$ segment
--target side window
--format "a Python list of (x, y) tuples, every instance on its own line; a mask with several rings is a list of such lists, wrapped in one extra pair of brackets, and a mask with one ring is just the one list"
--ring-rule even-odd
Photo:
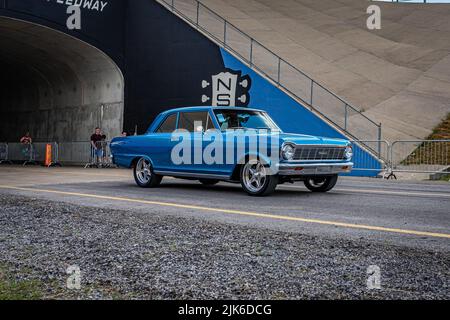
[(162, 124), (157, 131), (159, 133), (171, 133), (176, 130), (177, 114), (175, 113), (166, 118), (166, 119)]
[(209, 130), (214, 130), (216, 129), (212, 119), (211, 118), (211, 117), (208, 112), (207, 118), (206, 131)]
[[(189, 132), (197, 132), (198, 130), (198, 126), (201, 125), (205, 131), (208, 116), (208, 112), (186, 112), (184, 113), (180, 113), (179, 125), (178, 129), (183, 129), (188, 131)], [(194, 128), (194, 122), (197, 126), (197, 128)]]

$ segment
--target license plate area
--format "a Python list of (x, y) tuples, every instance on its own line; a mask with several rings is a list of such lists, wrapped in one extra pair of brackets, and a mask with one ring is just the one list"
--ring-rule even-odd
[(332, 167), (330, 166), (320, 166), (322, 167), (317, 167), (316, 169), (316, 173), (321, 174), (327, 174), (332, 172)]

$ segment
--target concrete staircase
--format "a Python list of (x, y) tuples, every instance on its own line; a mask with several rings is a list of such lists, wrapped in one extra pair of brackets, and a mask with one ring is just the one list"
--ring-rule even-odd
[[(450, 5), (441, 4), (421, 4), (375, 3), (382, 8), (382, 30), (371, 31), (366, 28), (366, 9), (371, 3), (359, 0), (202, 0), (202, 3), (284, 59), (358, 108), (368, 117), (383, 124), (383, 138), (389, 141), (409, 139), (422, 139), (429, 135), (433, 129), (450, 111)], [(361, 117), (354, 116), (350, 122), (353, 127), (362, 130)], [(332, 115), (334, 109), (322, 105), (324, 115)]]

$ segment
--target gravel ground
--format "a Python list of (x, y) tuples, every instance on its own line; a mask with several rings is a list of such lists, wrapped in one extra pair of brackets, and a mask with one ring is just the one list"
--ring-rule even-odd
[[(363, 240), (357, 241), (330, 239), (276, 231), (166, 216), (158, 208), (149, 208), (147, 213), (102, 209), (0, 194), (0, 261), (19, 280), (37, 280), (45, 283), (46, 298), (68, 299), (316, 299), (450, 299), (450, 254), (371, 243)], [(69, 265), (80, 266), (82, 274), (82, 289), (78, 291), (65, 290), (67, 276), (65, 272)], [(368, 290), (366, 270), (371, 264), (381, 267), (381, 290)]]

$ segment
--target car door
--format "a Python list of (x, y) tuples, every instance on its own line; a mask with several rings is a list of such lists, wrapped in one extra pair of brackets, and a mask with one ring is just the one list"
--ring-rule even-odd
[(200, 174), (208, 172), (208, 168), (203, 161), (203, 147), (204, 149), (203, 136), (207, 124), (208, 116), (208, 111), (204, 111), (192, 111), (180, 112), (178, 124), (178, 130), (182, 130), (185, 132), (183, 146), (185, 146), (185, 152), (191, 153), (189, 157), (185, 157), (186, 161), (174, 167), (176, 170), (188, 173), (196, 173)]
[[(231, 157), (234, 153), (234, 148), (233, 139), (230, 139), (231, 145), (227, 145), (227, 134), (221, 130), (213, 112), (211, 110), (208, 114), (206, 129), (204, 136), (203, 147), (204, 160), (207, 165), (208, 172), (213, 175), (230, 177), (235, 167), (234, 162), (230, 162), (228, 158), (230, 158), (229, 151), (231, 151)], [(209, 163), (206, 157), (210, 157)]]
[(156, 171), (166, 171), (171, 170), (173, 166), (171, 158), (171, 152), (173, 148), (176, 144), (176, 142), (172, 141), (172, 136), (177, 127), (179, 115), (178, 113), (174, 113), (166, 116), (165, 120), (162, 120), (160, 125), (154, 132), (149, 134), (147, 139), (146, 139), (149, 143), (148, 150), (149, 148), (149, 155), (153, 163), (154, 169)]

